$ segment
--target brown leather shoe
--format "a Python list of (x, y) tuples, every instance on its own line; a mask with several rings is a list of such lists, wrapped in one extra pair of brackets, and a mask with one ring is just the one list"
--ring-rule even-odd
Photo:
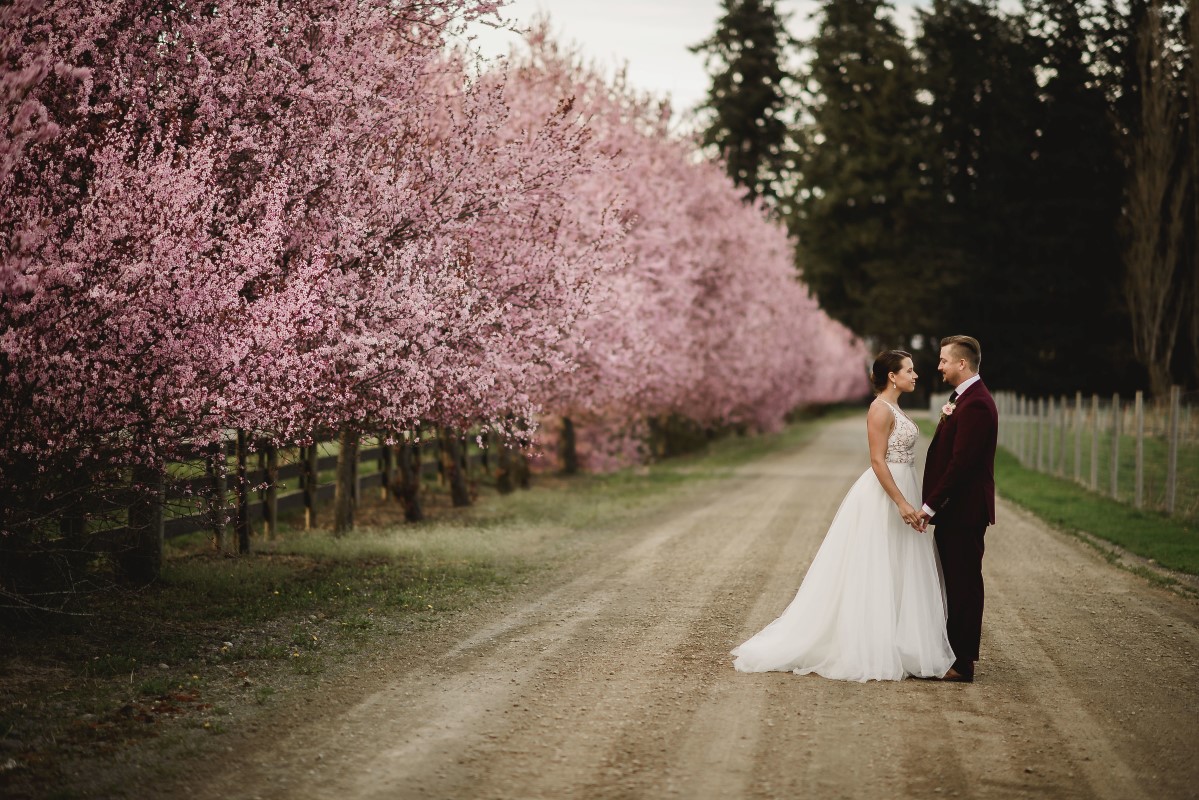
[(951, 667), (942, 678), (943, 681), (950, 682), (964, 682), (968, 683), (973, 682), (974, 678), (973, 674), (964, 674)]

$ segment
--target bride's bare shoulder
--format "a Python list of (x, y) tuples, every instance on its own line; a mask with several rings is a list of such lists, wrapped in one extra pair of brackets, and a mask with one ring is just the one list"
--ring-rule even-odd
[(888, 404), (880, 398), (876, 397), (871, 403), (867, 412), (867, 418), (868, 422), (874, 420), (891, 419), (892, 413)]

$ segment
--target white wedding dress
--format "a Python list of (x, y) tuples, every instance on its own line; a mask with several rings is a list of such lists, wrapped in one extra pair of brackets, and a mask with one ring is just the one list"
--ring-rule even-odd
[[(846, 495), (793, 601), (779, 618), (733, 651), (735, 669), (744, 672), (793, 671), (798, 674), (816, 673), (827, 678), (853, 681), (898, 680), (908, 676), (940, 678), (956, 660), (947, 639), (944, 582), (931, 528), (921, 534), (905, 524), (871, 469), (867, 469)], [(888, 403), (896, 421), (888, 440), (886, 460), (900, 492), (917, 509), (921, 504), (921, 489), (914, 462), (919, 429), (902, 411)]]

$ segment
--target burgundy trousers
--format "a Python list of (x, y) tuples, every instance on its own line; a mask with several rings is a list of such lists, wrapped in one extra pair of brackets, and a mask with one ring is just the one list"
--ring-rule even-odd
[(961, 524), (947, 521), (935, 526), (935, 539), (945, 579), (948, 618), (947, 623), (947, 637), (957, 659), (953, 668), (962, 674), (973, 675), (974, 663), (979, 657), (984, 598), (982, 568), (986, 524), (979, 525)]

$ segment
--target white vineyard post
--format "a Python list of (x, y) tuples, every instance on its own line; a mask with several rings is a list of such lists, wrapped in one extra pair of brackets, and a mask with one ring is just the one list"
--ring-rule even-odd
[(1176, 500), (1177, 463), (1180, 426), (1180, 410), (1181, 390), (1179, 386), (1171, 386), (1169, 400), (1169, 417), (1166, 492), (1166, 512), (1172, 516), (1174, 512)]
[(1047, 473), (1053, 473), (1053, 466), (1057, 455), (1058, 457), (1058, 430), (1058, 404), (1054, 403), (1052, 394), (1046, 401), (1046, 424), (1049, 434), (1049, 441), (1048, 452), (1049, 460), (1046, 464), (1046, 469)]
[(1076, 483), (1081, 483), (1082, 439), (1082, 423), (1084, 418), (1083, 411), (1083, 396), (1081, 391), (1077, 391), (1075, 395), (1074, 424), (1074, 479)]
[(1111, 438), (1110, 489), (1111, 498), (1118, 500), (1118, 485), (1119, 451), (1121, 425), (1120, 398), (1118, 394), (1113, 394), (1111, 416)]
[(1135, 402), (1134, 421), (1136, 442), (1135, 447), (1135, 473), (1134, 506), (1138, 509), (1143, 508), (1144, 480), (1144, 400), (1143, 391), (1138, 390), (1135, 395)]

